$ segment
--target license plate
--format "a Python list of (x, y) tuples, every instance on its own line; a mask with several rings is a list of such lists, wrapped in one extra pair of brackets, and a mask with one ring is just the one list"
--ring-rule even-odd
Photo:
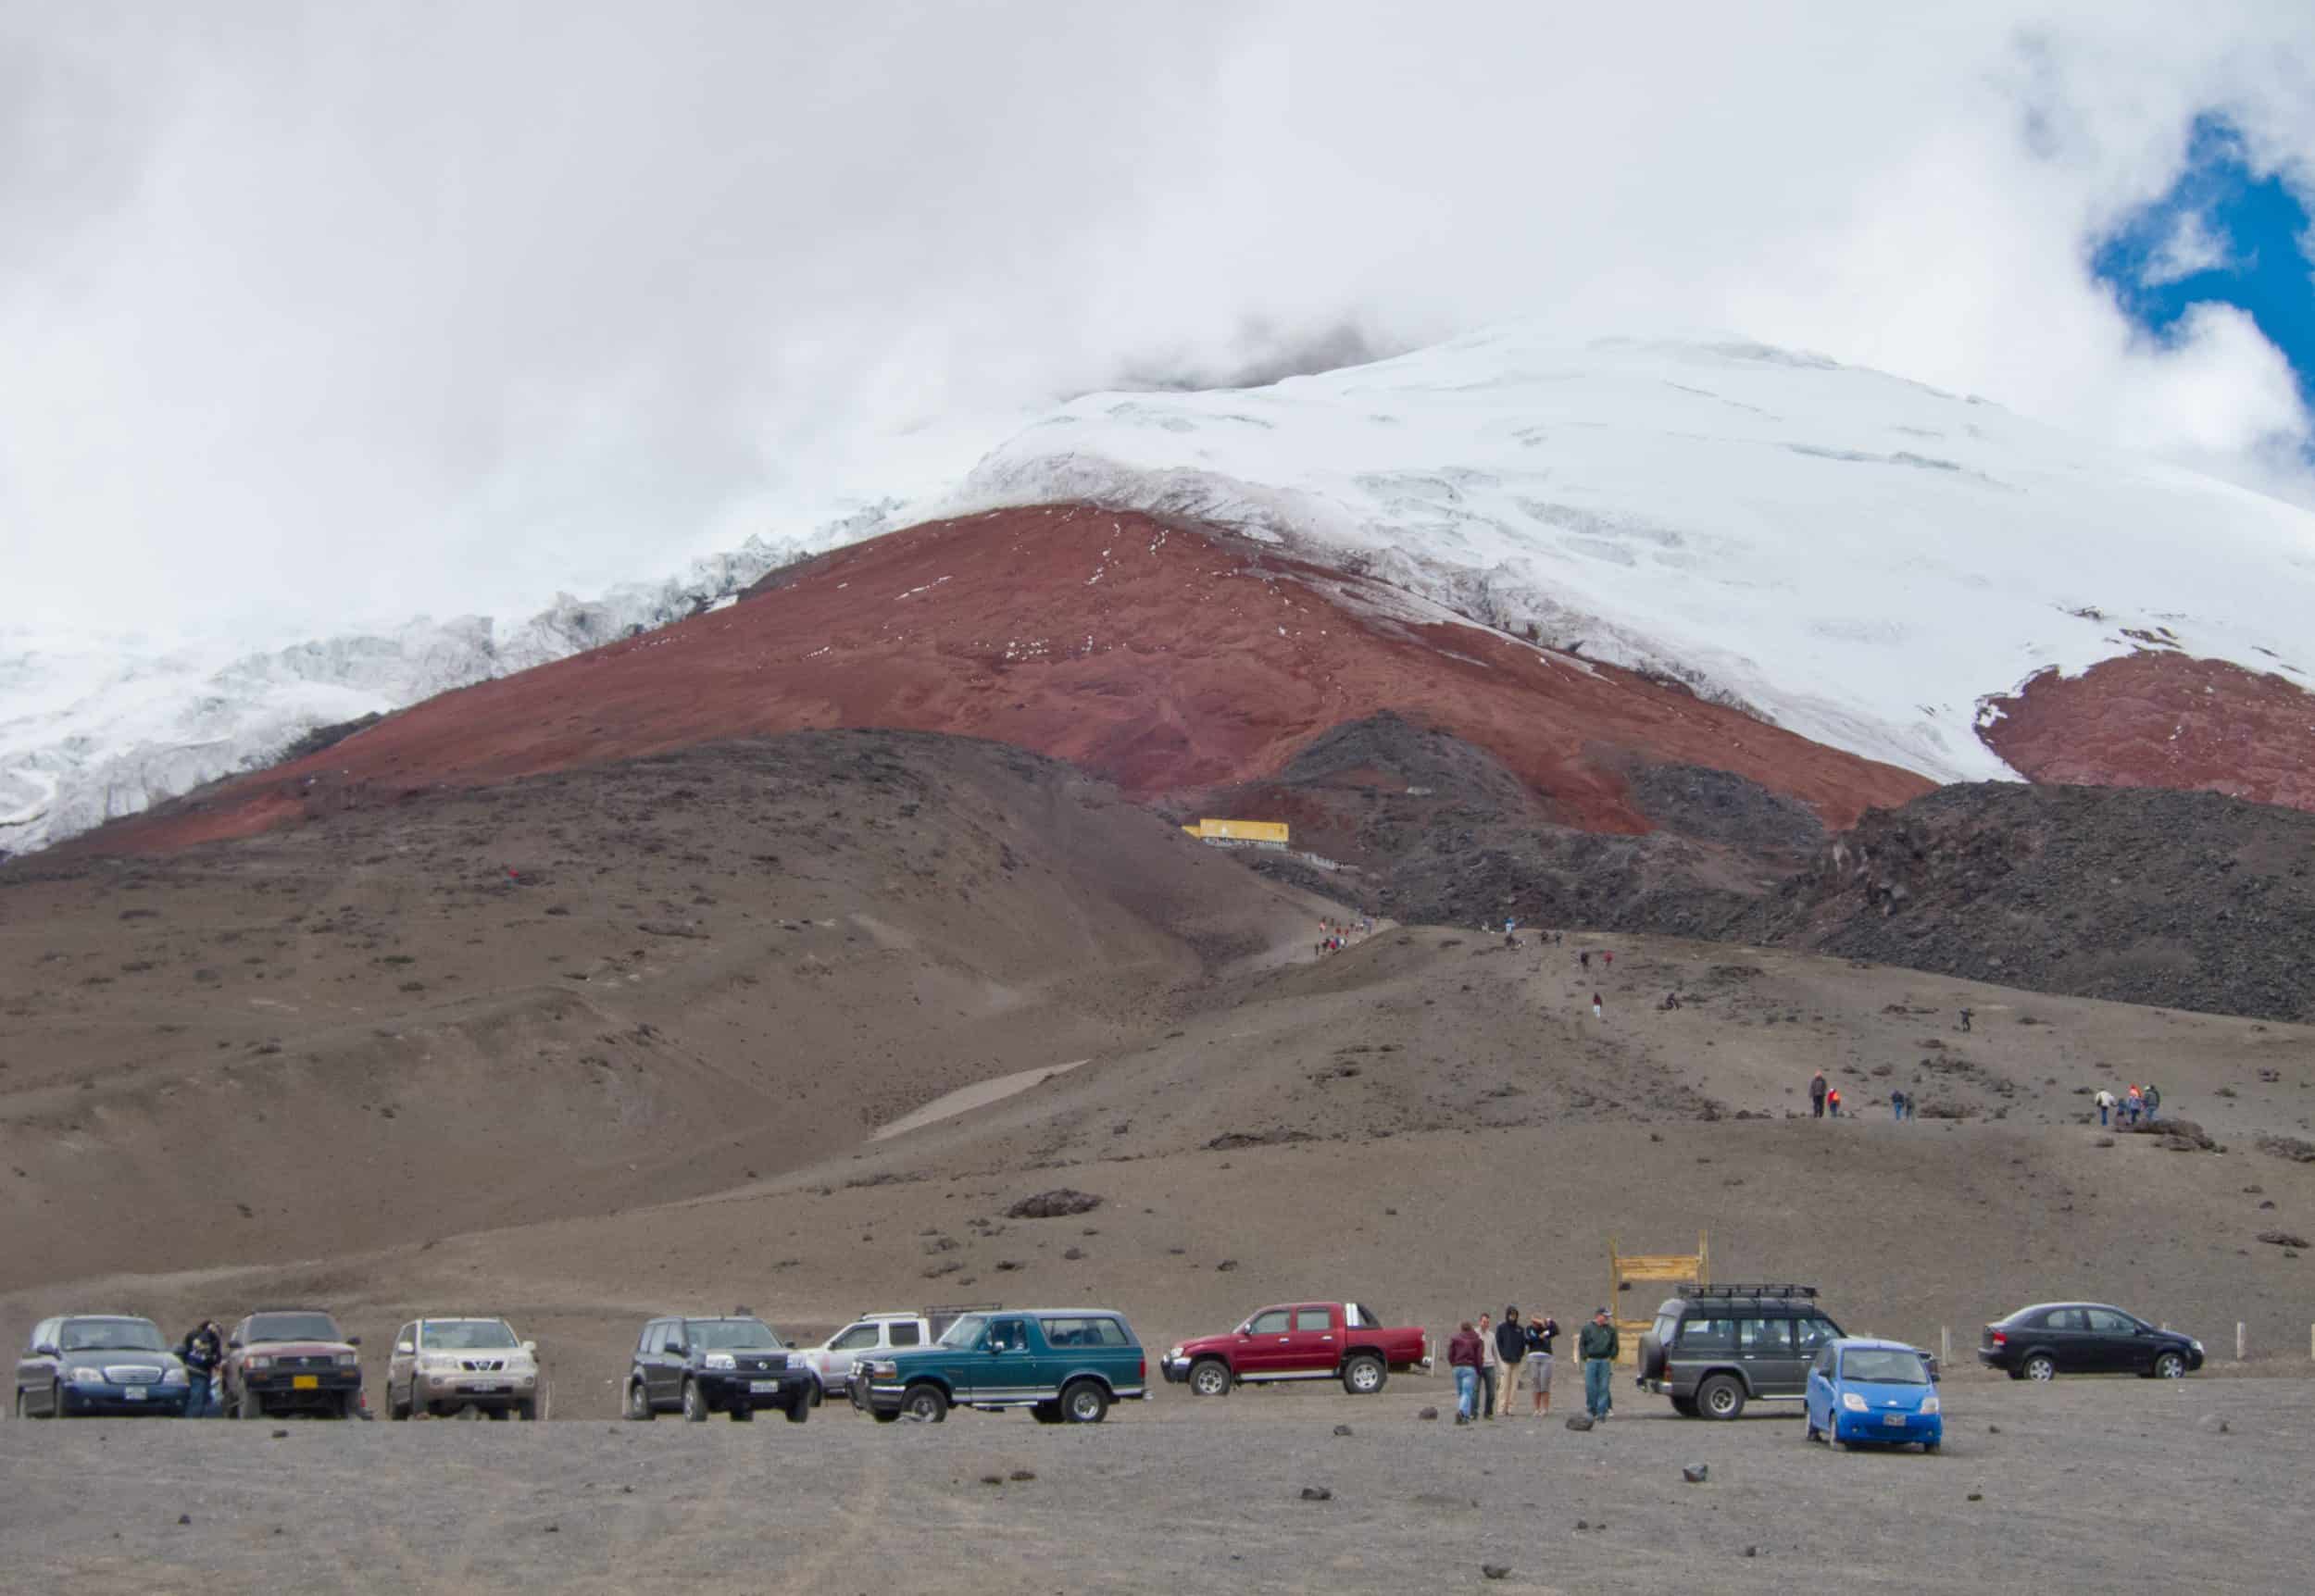
[(1900, 1413), (1890, 1413), (1883, 1415), (1883, 1425), (1894, 1427), (1903, 1427), (1907, 1422), (1906, 1415)]
[(141, 1402), (146, 1400), (147, 1393), (144, 1390), (137, 1388), (129, 1388), (122, 1391), (122, 1400), (130, 1402)]
[(773, 1393), (779, 1391), (781, 1381), (757, 1379), (749, 1381), (750, 1393)]
[(464, 1388), (469, 1392), (478, 1394), (504, 1394), (509, 1388), (503, 1385), (484, 1383), (481, 1384), (469, 1384)]
[(319, 1377), (315, 1375), (296, 1375), (293, 1377), (292, 1390), (319, 1390)]

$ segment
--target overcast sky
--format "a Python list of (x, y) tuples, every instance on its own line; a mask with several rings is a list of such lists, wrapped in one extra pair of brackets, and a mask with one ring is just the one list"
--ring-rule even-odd
[[(0, 625), (333, 627), (421, 610), (508, 609), (672, 568), (688, 555), (960, 468), (1022, 408), (1134, 374), (1221, 374), (1350, 327), (1386, 349), (1519, 316), (1563, 323), (1570, 336), (1722, 329), (1881, 367), (2306, 497), (2309, 419), (2291, 365), (2243, 311), (2204, 304), (2153, 338), (2091, 271), (2098, 246), (2179, 183), (2197, 118), (2222, 118), (2256, 174), (2315, 196), (2315, 20), (2293, 4), (1597, 6), (1065, 0), (1014, 4), (551, 3), (0, 0)], [(2186, 220), (2176, 250), (2208, 256)]]

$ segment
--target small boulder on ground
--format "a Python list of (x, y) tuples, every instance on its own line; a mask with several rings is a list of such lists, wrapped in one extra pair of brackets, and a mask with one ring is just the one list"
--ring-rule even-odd
[(2307, 1240), (2293, 1233), (2277, 1229), (2259, 1232), (2256, 1239), (2263, 1243), (2296, 1250), (2306, 1250), (2310, 1244)]
[(1420, 1409), (1416, 1416), (1419, 1420), (1429, 1421), (1436, 1421), (1440, 1416), (1439, 1410), (1434, 1406), (1426, 1406)]
[(1100, 1196), (1064, 1187), (1022, 1198), (1007, 1210), (1007, 1216), (1014, 1218), (1037, 1218), (1065, 1216), (1086, 1213), (1101, 1205), (1103, 1200)]
[(1308, 1502), (1321, 1502), (1331, 1500), (1333, 1495), (1331, 1489), (1323, 1487), (1304, 1487), (1301, 1491), (1301, 1500)]
[(1575, 1431), (1588, 1431), (1594, 1428), (1595, 1421), (1587, 1415), (1575, 1415), (1566, 1419), (1566, 1428)]
[(1704, 1463), (1683, 1466), (1682, 1477), (1688, 1484), (1702, 1483), (1709, 1478), (1709, 1466)]

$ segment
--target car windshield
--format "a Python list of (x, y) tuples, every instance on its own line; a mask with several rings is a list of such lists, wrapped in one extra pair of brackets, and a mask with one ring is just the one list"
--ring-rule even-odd
[(1911, 1351), (1889, 1349), (1851, 1349), (1844, 1354), (1841, 1372), (1845, 1379), (1866, 1383), (1908, 1385), (1925, 1385), (1931, 1382), (1921, 1354)]
[(437, 1320), (426, 1322), (421, 1329), (420, 1346), (429, 1351), (465, 1351), (511, 1349), (519, 1343), (506, 1322), (495, 1320)]
[(265, 1313), (251, 1316), (244, 1340), (247, 1343), (303, 1341), (339, 1342), (344, 1339), (333, 1318), (326, 1313)]
[(939, 1345), (946, 1347), (970, 1348), (978, 1342), (987, 1324), (986, 1315), (966, 1315), (957, 1320), (940, 1339)]
[(750, 1318), (686, 1321), (686, 1341), (691, 1348), (709, 1350), (749, 1350), (780, 1349), (783, 1344), (770, 1328), (759, 1321)]
[(67, 1353), (103, 1350), (114, 1350), (161, 1353), (169, 1349), (158, 1328), (152, 1322), (138, 1318), (68, 1320), (60, 1329), (59, 1351)]

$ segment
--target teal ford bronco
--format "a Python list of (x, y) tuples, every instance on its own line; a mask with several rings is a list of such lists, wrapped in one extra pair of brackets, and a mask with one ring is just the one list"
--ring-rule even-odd
[(1099, 1423), (1114, 1402), (1146, 1399), (1146, 1361), (1144, 1350), (1121, 1314), (1103, 1309), (993, 1310), (961, 1316), (933, 1346), (857, 1363), (847, 1385), (852, 1404), (881, 1422), (894, 1422), (905, 1414), (921, 1422), (942, 1422), (953, 1405), (992, 1410), (1025, 1406), (1040, 1423)]

